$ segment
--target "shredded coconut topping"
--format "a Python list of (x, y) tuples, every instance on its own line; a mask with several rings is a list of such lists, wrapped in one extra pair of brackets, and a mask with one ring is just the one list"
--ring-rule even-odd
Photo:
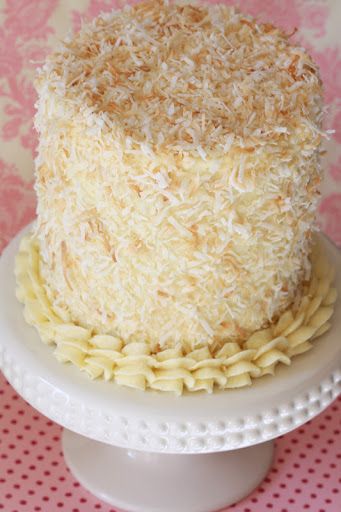
[(321, 86), (314, 64), (303, 49), (291, 45), (285, 35), (270, 25), (262, 25), (226, 6), (197, 6), (151, 1), (98, 17), (51, 55), (36, 80), (39, 95), (36, 125), (40, 136), (36, 172), (36, 189), (38, 197), (38, 220), (36, 232), (41, 258), (40, 272), (52, 309), (83, 328), (122, 339), (125, 343), (146, 342), (152, 350), (173, 348), (179, 344), (192, 351), (204, 343), (208, 348), (223, 346), (227, 340), (242, 344), (252, 333), (273, 323), (298, 298), (310, 276), (310, 253), (320, 178)]
[(161, 0), (140, 2), (121, 11), (101, 15), (72, 38), (64, 41), (63, 47), (49, 58), (37, 81), (39, 91), (47, 86), (51, 94), (59, 96), (81, 108), (91, 124), (105, 130), (117, 129), (122, 137), (144, 148), (144, 152), (161, 150), (196, 151), (204, 160), (208, 151), (226, 152), (233, 136), (235, 144), (251, 149), (256, 145), (268, 143), (275, 144), (280, 139), (288, 140), (292, 136), (305, 140), (320, 126), (320, 82), (315, 65), (304, 49), (289, 44), (288, 36), (270, 24), (258, 24), (252, 19), (225, 5), (212, 6), (171, 3)]

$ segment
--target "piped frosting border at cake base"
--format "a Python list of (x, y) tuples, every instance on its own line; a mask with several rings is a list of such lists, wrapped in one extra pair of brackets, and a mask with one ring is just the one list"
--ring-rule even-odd
[(134, 342), (124, 345), (123, 341), (114, 336), (97, 334), (88, 329), (65, 320), (64, 314), (53, 309), (46, 292), (39, 271), (40, 259), (38, 241), (32, 236), (27, 236), (22, 239), (19, 252), (16, 259), (17, 299), (24, 304), (24, 319), (37, 329), (42, 340), (46, 343), (55, 345), (54, 354), (60, 362), (71, 362), (86, 373), (92, 378), (103, 378), (108, 381), (113, 380), (118, 384), (140, 389), (150, 388), (155, 390), (176, 392), (179, 396), (184, 390), (191, 391), (204, 390), (211, 393), (215, 387), (222, 389), (236, 388), (251, 385), (253, 380), (267, 374), (274, 374), (276, 366), (280, 363), (289, 365), (293, 356), (304, 353), (312, 347), (312, 341), (330, 328), (329, 321), (333, 313), (337, 292), (333, 285), (334, 271), (327, 261), (320, 243), (316, 243), (311, 256), (312, 266), (312, 275), (309, 284), (305, 286), (299, 305), (284, 312), (276, 323), (267, 328), (254, 333), (240, 345), (236, 342), (228, 341), (215, 352), (204, 346), (186, 354), (181, 346), (153, 353), (147, 342)]

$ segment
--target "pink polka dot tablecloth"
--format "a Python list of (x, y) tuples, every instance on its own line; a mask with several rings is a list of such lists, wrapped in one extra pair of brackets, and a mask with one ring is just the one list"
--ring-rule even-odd
[[(127, 3), (122, 0), (0, 0), (0, 252), (15, 234), (34, 217), (35, 197), (33, 190), (33, 173), (36, 138), (32, 123), (36, 96), (32, 83), (35, 69), (56, 44), (56, 40), (71, 29), (78, 30), (82, 19), (87, 20), (100, 13)], [(0, 512), (96, 512), (115, 512), (113, 508), (99, 501), (88, 493), (72, 476), (65, 465), (61, 451), (61, 428), (38, 413), (20, 398), (0, 374)], [(341, 512), (341, 398), (325, 411), (306, 425), (277, 440), (276, 458), (268, 476), (259, 488), (248, 498), (228, 509), (237, 512)], [(335, 131), (325, 143), (326, 154), (324, 158), (325, 178), (319, 210), (319, 221), (323, 230), (341, 247), (341, 40), (339, 36), (341, 13), (341, 1), (334, 0), (224, 0), (229, 4), (237, 4), (246, 12), (266, 21), (273, 22), (292, 34), (298, 28), (293, 37), (308, 49), (319, 65), (325, 89), (325, 100), (328, 107), (325, 117), (325, 128)]]
[[(0, 512), (116, 512), (113, 508), (99, 501), (79, 485), (70, 473), (64, 462), (61, 450), (61, 428), (37, 412), (18, 396), (11, 386), (1, 376), (0, 381)], [(277, 440), (275, 460), (270, 472), (259, 488), (245, 500), (228, 508), (225, 512), (341, 512), (341, 397), (312, 421)]]

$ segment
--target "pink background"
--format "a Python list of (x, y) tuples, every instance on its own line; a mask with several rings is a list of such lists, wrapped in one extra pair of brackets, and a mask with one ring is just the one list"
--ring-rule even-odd
[[(34, 70), (60, 38), (71, 28), (78, 29), (82, 19), (90, 19), (101, 11), (107, 11), (126, 2), (117, 0), (0, 0), (0, 252), (21, 227), (34, 217), (35, 199), (33, 188), (33, 158), (35, 153), (36, 135), (32, 127), (36, 95), (32, 85)], [(65, 466), (61, 452), (59, 427), (39, 414), (24, 402), (0, 375), (0, 512), (55, 512), (60, 510), (67, 512), (114, 512), (112, 508), (96, 500), (73, 479)], [(278, 440), (276, 460), (271, 472), (261, 487), (246, 500), (228, 509), (237, 512), (323, 512), (341, 512), (341, 445), (340, 441), (341, 405), (340, 399), (313, 421)], [(308, 49), (319, 64), (325, 87), (325, 100), (328, 107), (325, 117), (325, 129), (337, 130), (325, 144), (326, 152), (324, 166), (326, 173), (319, 210), (319, 220), (323, 230), (341, 247), (341, 40), (340, 36), (341, 4), (340, 0), (224, 0), (229, 4), (238, 4), (245, 11), (265, 21), (271, 21), (290, 32), (298, 28), (295, 38)]]

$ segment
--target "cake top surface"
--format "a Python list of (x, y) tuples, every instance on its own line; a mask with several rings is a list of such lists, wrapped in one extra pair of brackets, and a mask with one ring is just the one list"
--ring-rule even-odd
[(271, 140), (282, 139), (304, 127), (315, 129), (317, 105), (321, 97), (321, 85), (315, 65), (304, 49), (291, 45), (288, 36), (269, 24), (258, 24), (252, 19), (227, 6), (172, 3), (162, 0), (148, 0), (120, 10), (101, 15), (90, 24), (84, 25), (79, 33), (66, 39), (58, 50), (49, 57), (37, 80), (37, 89), (47, 82), (49, 91), (53, 90), (81, 108), (86, 104), (89, 121), (119, 130), (122, 135), (134, 143), (175, 150), (197, 150), (202, 157), (209, 150), (227, 151), (233, 142), (246, 147)]

